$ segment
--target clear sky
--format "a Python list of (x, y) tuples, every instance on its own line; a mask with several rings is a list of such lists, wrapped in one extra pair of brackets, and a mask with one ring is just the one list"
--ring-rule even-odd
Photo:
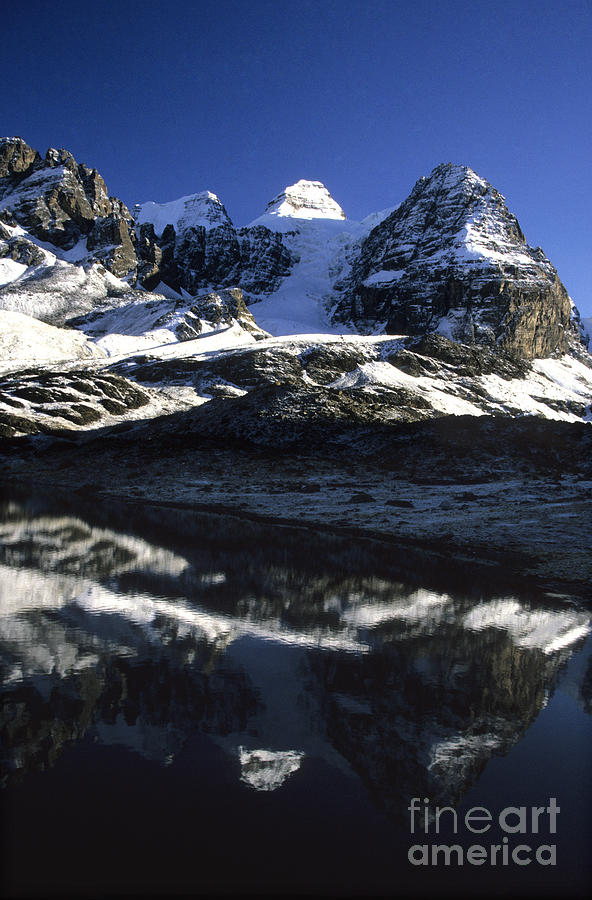
[(467, 163), (505, 195), (530, 244), (543, 247), (583, 315), (592, 315), (592, 0), (276, 0), (105, 0), (95, 5), (59, 0), (28, 0), (3, 9), (1, 135), (19, 135), (44, 154), (48, 146), (68, 148), (78, 160), (99, 169), (111, 193), (127, 202), (164, 201), (208, 188), (219, 196), (236, 225), (247, 224), (286, 185), (303, 178), (322, 181), (353, 220), (402, 201), (418, 178), (442, 162)]

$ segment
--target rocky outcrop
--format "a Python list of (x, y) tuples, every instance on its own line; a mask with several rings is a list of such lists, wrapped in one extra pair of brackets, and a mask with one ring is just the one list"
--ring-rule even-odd
[(86, 254), (83, 246), (79, 257), (89, 256), (102, 262), (114, 275), (121, 276), (136, 272), (137, 260), (131, 230), (133, 222), (130, 212), (120, 200), (109, 197), (105, 182), (97, 171), (77, 162), (69, 151), (50, 148), (44, 159), (19, 137), (0, 139), (0, 217), (10, 225), (18, 224), (36, 238), (49, 243), (63, 251), (71, 250), (81, 241), (86, 241)]
[(41, 163), (41, 158), (38, 152), (30, 147), (20, 138), (2, 138), (0, 142), (0, 179), (8, 178), (17, 183), (21, 178), (25, 178), (32, 171), (35, 164)]
[(267, 336), (258, 326), (252, 314), (245, 303), (242, 291), (237, 288), (207, 293), (198, 297), (189, 312), (200, 322), (205, 321), (218, 328), (225, 325), (230, 327), (235, 321), (246, 331), (251, 333), (260, 338)]
[(543, 357), (568, 348), (571, 312), (570, 299), (555, 270), (541, 249), (528, 247), (516, 218), (509, 212), (501, 194), (467, 167), (448, 164), (436, 167), (429, 177), (418, 180), (409, 197), (362, 241), (357, 254), (351, 254), (351, 273), (336, 286), (342, 295), (335, 310), (336, 321), (351, 322), (368, 331), (383, 329), (388, 333), (424, 334), (437, 330), (460, 342), (498, 345), (523, 357)]
[(11, 260), (27, 267), (37, 265), (41, 263), (45, 260), (45, 255), (41, 248), (38, 247), (30, 241), (21, 237), (15, 237), (0, 221), (0, 259)]
[(146, 406), (150, 399), (149, 394), (125, 378), (115, 374), (73, 369), (65, 372), (31, 368), (0, 378), (0, 437), (9, 439), (17, 435), (27, 435), (40, 434), (58, 436), (114, 419)]
[[(202, 294), (191, 301), (176, 300), (168, 303), (169, 309), (152, 323), (153, 330), (166, 328), (173, 331), (179, 341), (192, 340), (201, 335), (213, 331), (221, 331), (238, 328), (250, 335), (257, 341), (270, 336), (258, 326), (245, 303), (242, 291), (236, 287)], [(100, 329), (100, 316), (90, 316), (86, 322)], [(163, 300), (158, 307), (166, 306), (168, 302)]]

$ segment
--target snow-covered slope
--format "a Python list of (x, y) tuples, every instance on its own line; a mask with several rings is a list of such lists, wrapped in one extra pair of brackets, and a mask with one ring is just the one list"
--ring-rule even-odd
[(296, 261), (292, 267), (288, 277), (282, 279), (276, 290), (269, 294), (253, 298), (252, 308), (257, 320), (264, 329), (274, 335), (333, 333), (346, 333), (354, 330), (353, 326), (334, 325), (331, 321), (330, 314), (334, 273), (345, 264), (345, 252), (359, 226), (346, 220), (320, 219), (301, 220), (291, 217), (268, 220), (267, 227), (276, 229), (282, 233), (284, 244)]
[(261, 226), (282, 235), (283, 243), (296, 261), (287, 276), (266, 296), (254, 297), (253, 311), (262, 327), (273, 335), (292, 334), (346, 333), (357, 330), (331, 321), (331, 308), (337, 296), (333, 288), (336, 277), (348, 268), (347, 255), (353, 245), (369, 232), (391, 209), (372, 216), (360, 223), (346, 219), (345, 214), (322, 183), (301, 180), (283, 191), (269, 203), (264, 214), (253, 221), (248, 229)]
[(44, 364), (104, 357), (102, 350), (78, 331), (67, 328), (60, 329), (18, 312), (4, 310), (0, 310), (0, 372), (25, 368), (32, 364)]
[(120, 298), (113, 298), (91, 314), (78, 320), (75, 324), (111, 358), (122, 358), (140, 352), (148, 352), (158, 357), (182, 356), (251, 344), (268, 336), (257, 324), (244, 303), (241, 290), (235, 289), (206, 294), (196, 298), (182, 299), (169, 298), (145, 292), (128, 292)]

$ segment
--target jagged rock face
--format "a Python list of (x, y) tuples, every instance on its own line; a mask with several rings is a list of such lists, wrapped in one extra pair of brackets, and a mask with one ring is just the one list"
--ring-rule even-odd
[(152, 223), (144, 223), (136, 228), (136, 250), (139, 258), (138, 279), (147, 290), (153, 290), (162, 279), (162, 273), (166, 272), (168, 276), (167, 283), (176, 290), (180, 280), (173, 259), (174, 253), (175, 235), (173, 227), (168, 225), (158, 244)]
[(75, 161), (74, 157), (65, 150), (49, 149), (44, 160), (20, 138), (0, 139), (0, 215), (11, 224), (19, 224), (35, 237), (63, 250), (69, 250), (86, 237), (88, 251), (118, 277), (134, 271), (137, 261), (131, 234), (132, 217), (127, 207), (116, 198), (110, 198), (104, 181), (97, 171)]
[[(177, 271), (180, 286), (193, 293), (212, 285), (228, 287), (239, 283), (240, 248), (236, 232), (232, 225), (224, 224), (208, 231), (202, 226), (191, 227), (177, 236), (173, 253), (173, 260)], [(167, 280), (165, 271), (163, 280)]]
[(114, 199), (112, 204), (112, 211), (110, 215), (97, 218), (87, 240), (87, 247), (93, 257), (99, 260), (117, 277), (124, 277), (137, 268), (137, 256), (131, 233), (131, 221), (124, 205)]
[(370, 331), (381, 325), (389, 333), (421, 334), (439, 330), (459, 341), (498, 344), (527, 358), (547, 356), (557, 350), (566, 351), (571, 311), (569, 298), (555, 270), (540, 248), (529, 248), (515, 217), (509, 212), (501, 194), (467, 167), (448, 164), (437, 167), (428, 178), (419, 179), (407, 200), (373, 230), (362, 243), (349, 276), (336, 286), (343, 293), (335, 313), (337, 321), (351, 321)]
[(240, 248), (241, 269), (240, 282), (241, 286), (245, 291), (257, 294), (273, 292), (279, 285), (282, 279), (290, 274), (290, 269), (296, 260), (294, 256), (285, 245), (281, 234), (271, 231), (263, 225), (240, 229), (238, 233)]
[(207, 191), (164, 204), (146, 203), (134, 208), (137, 224), (136, 232), (139, 256), (144, 263), (140, 270), (140, 281), (145, 288), (152, 289), (161, 281), (178, 291), (183, 289), (193, 294), (212, 287), (229, 287), (238, 286), (250, 293), (268, 293), (275, 290), (282, 278), (288, 275), (294, 260), (282, 241), (282, 236), (262, 226), (236, 229), (217, 196)]
[(208, 229), (201, 225), (191, 226), (177, 235), (172, 225), (168, 225), (160, 238), (153, 234), (153, 226), (147, 223), (140, 226), (139, 253), (145, 264), (141, 272), (140, 279), (143, 286), (152, 290), (161, 280), (177, 291), (183, 289), (192, 294), (214, 286), (228, 288), (239, 285), (245, 292), (257, 294), (269, 293), (276, 289), (281, 279), (288, 275), (295, 259), (283, 243), (282, 236), (262, 226), (237, 230), (230, 222)]

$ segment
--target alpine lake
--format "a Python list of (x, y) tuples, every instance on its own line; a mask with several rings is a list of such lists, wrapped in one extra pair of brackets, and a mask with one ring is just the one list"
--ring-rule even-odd
[(571, 597), (545, 592), (525, 582), (508, 583), (499, 567), (449, 563), (408, 547), (163, 505), (111, 502), (14, 490), (0, 504), (0, 604), (2, 780), (1, 868), (3, 896), (58, 896), (264, 894), (307, 896), (586, 896), (589, 890), (592, 781), (592, 644), (589, 607)]

